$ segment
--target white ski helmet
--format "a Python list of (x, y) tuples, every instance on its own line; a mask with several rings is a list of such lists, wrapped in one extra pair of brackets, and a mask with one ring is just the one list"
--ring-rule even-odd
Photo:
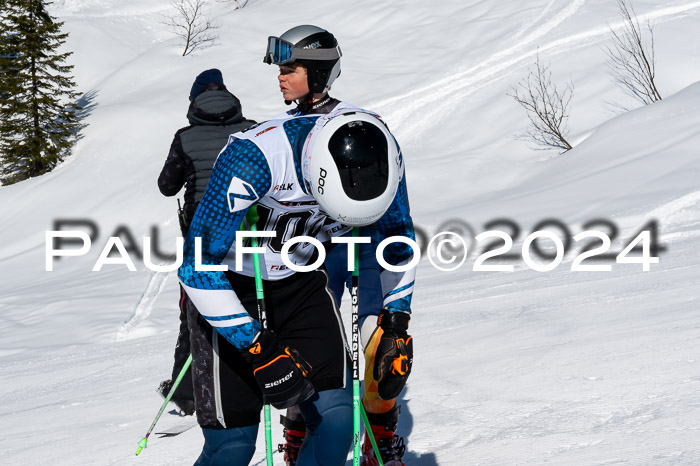
[(377, 115), (358, 109), (345, 109), (332, 112), (319, 118), (306, 139), (302, 161), (302, 170), (307, 192), (313, 195), (323, 212), (329, 217), (346, 225), (363, 226), (375, 222), (387, 211), (395, 196), (399, 182), (401, 160), (396, 142), (384, 123)]
[(321, 28), (311, 25), (300, 25), (287, 31), (279, 37), (269, 35), (267, 49), (263, 61), (268, 64), (281, 65), (299, 63), (307, 67), (308, 85), (311, 93), (322, 93), (327, 92), (334, 81), (340, 74), (340, 58), (342, 54), (337, 41), (331, 33)]

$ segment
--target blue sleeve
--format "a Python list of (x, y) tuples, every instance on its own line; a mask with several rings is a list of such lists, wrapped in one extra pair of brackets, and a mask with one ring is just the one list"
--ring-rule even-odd
[[(370, 236), (375, 245), (387, 238), (393, 236), (403, 236), (415, 241), (415, 233), (412, 219), (410, 215), (407, 186), (405, 176), (401, 177), (395, 198), (386, 213), (375, 223), (361, 229), (360, 236)], [(380, 275), (384, 297), (383, 306), (392, 311), (411, 313), (411, 301), (415, 277), (415, 267), (405, 272), (394, 272), (383, 269)], [(413, 249), (405, 243), (396, 242), (391, 244), (384, 249), (383, 257), (390, 265), (402, 265), (410, 262), (413, 256)]]
[(271, 189), (271, 174), (269, 166), (261, 150), (252, 142), (245, 140), (233, 140), (218, 157), (205, 192), (195, 214), (185, 241), (182, 265), (179, 270), (179, 277), (188, 295), (204, 318), (232, 344), (239, 348), (249, 347), (260, 329), (259, 323), (250, 317), (238, 300), (223, 271), (195, 270), (195, 238), (201, 238), (201, 265), (220, 265), (235, 241), (236, 234), (250, 207)]

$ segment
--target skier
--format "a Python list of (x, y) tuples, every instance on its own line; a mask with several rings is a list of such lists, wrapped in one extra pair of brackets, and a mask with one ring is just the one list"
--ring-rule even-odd
[[(210, 69), (202, 72), (196, 77), (190, 91), (187, 115), (190, 124), (176, 132), (171, 145), (169, 153), (158, 179), (158, 187), (164, 196), (174, 196), (185, 186), (184, 207), (178, 210), (178, 217), (183, 238), (187, 235), (189, 223), (204, 192), (215, 160), (222, 148), (226, 145), (229, 135), (247, 128), (256, 123), (243, 117), (239, 99), (226, 89), (221, 71), (217, 69)], [(171, 378), (160, 383), (158, 391), (165, 399), (190, 354), (190, 338), (184, 304), (188, 298), (180, 286), (180, 327), (174, 355), (174, 362)], [(195, 410), (191, 371), (189, 367), (171, 399), (185, 415), (192, 415)]]
[[(305, 420), (306, 434), (297, 459), (299, 465), (343, 465), (352, 440), (352, 399), (347, 347), (342, 323), (323, 268), (298, 274), (287, 264), (306, 265), (315, 260), (314, 249), (309, 243), (298, 243), (288, 249), (289, 263), (281, 258), (285, 241), (298, 236), (316, 236), (327, 217), (353, 224), (375, 222), (365, 230), (375, 241), (413, 231), (403, 181), (403, 161), (394, 138), (377, 116), (355, 108), (342, 108), (324, 116), (284, 116), (233, 135), (218, 158), (205, 193), (193, 219), (186, 241), (179, 277), (194, 306), (188, 306), (198, 418), (206, 442), (196, 465), (247, 465), (253, 456), (263, 399), (279, 410), (297, 404)], [(258, 316), (252, 257), (248, 254), (239, 257), (243, 243), (236, 243), (236, 234), (251, 206), (256, 205), (259, 229), (275, 235), (261, 240), (267, 328), (263, 328)], [(410, 310), (410, 290), (405, 286), (413, 281), (414, 269), (403, 272), (387, 272), (386, 283), (392, 289), (386, 301), (387, 333), (400, 336)], [(384, 255), (391, 264), (408, 263), (413, 253), (405, 243), (392, 243)]]
[[(382, 309), (385, 302), (380, 276), (382, 271), (375, 257), (377, 242), (360, 245), (359, 311), (366, 365), (363, 403), (368, 414), (373, 434), (378, 443), (383, 463), (389, 465), (403, 465), (401, 458), (405, 449), (403, 439), (395, 435), (400, 411), (396, 398), (404, 386), (412, 365), (412, 340), (407, 334), (408, 316)], [(278, 82), (286, 104), (297, 103), (296, 107), (285, 114), (289, 116), (322, 115), (339, 108), (351, 108), (352, 106), (331, 97), (328, 93), (333, 82), (340, 74), (340, 53), (337, 41), (331, 33), (317, 26), (303, 25), (292, 28), (279, 37), (269, 37), (264, 63), (279, 65)], [(288, 465), (294, 465), (305, 435), (304, 420), (298, 409), (291, 407), (281, 419), (284, 429), (285, 442), (278, 449), (285, 452), (285, 460)], [(351, 275), (347, 268), (346, 247), (336, 246), (329, 251), (324, 263), (329, 275), (330, 286), (339, 304), (345, 287), (350, 289)], [(337, 222), (331, 222), (322, 229), (326, 236), (350, 236), (350, 228)], [(365, 435), (363, 446), (363, 466), (378, 465), (369, 437)], [(399, 372), (386, 369), (403, 356), (406, 366)], [(376, 324), (381, 311), (384, 315), (384, 328), (400, 327), (387, 331)], [(412, 226), (406, 235), (414, 236)]]

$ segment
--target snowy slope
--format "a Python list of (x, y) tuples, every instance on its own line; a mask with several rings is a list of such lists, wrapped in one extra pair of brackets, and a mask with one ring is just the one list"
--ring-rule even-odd
[[(153, 439), (139, 458), (132, 454), (160, 405), (154, 388), (168, 376), (177, 329), (175, 273), (151, 273), (134, 254), (136, 273), (116, 264), (90, 271), (109, 236), (122, 225), (139, 241), (157, 229), (160, 250), (172, 252), (177, 231), (174, 200), (161, 197), (155, 182), (175, 130), (184, 125), (189, 85), (200, 70), (220, 67), (228, 86), (242, 99), (246, 117), (262, 120), (283, 110), (273, 68), (260, 63), (266, 37), (308, 21), (335, 32), (344, 51), (343, 70), (332, 95), (382, 113), (398, 137), (406, 158), (415, 223), (431, 235), (460, 219), (480, 234), (493, 219), (508, 218), (522, 229), (513, 252), (539, 220), (558, 219), (575, 235), (593, 218), (614, 222), (621, 230), (611, 249), (618, 252), (647, 221), (657, 220), (666, 250), (647, 273), (640, 265), (611, 263), (612, 272), (572, 272), (570, 268), (580, 245), (574, 245), (556, 270), (537, 273), (516, 259), (513, 272), (474, 272), (475, 252), (457, 272), (439, 272), (425, 259), (420, 265), (412, 325), (416, 343), (415, 369), (404, 397), (400, 433), (408, 436), (407, 464), (684, 464), (700, 464), (700, 332), (698, 279), (700, 224), (700, 83), (700, 1), (635, 1), (639, 15), (654, 22), (662, 102), (615, 117), (610, 102), (635, 106), (608, 79), (603, 51), (610, 27), (620, 27), (613, 2), (599, 0), (445, 1), (438, 8), (426, 2), (296, 2), (290, 13), (279, 0), (252, 0), (244, 10), (234, 11), (224, 2), (210, 2), (220, 28), (219, 44), (186, 57), (159, 22), (169, 6), (166, 0), (58, 0), (51, 11), (66, 23), (78, 84), (89, 96), (88, 126), (73, 156), (52, 173), (0, 190), (0, 398), (0, 464), (192, 464), (202, 444), (197, 428), (173, 439)], [(576, 86), (570, 125), (578, 147), (563, 156), (535, 151), (514, 137), (526, 122), (524, 112), (506, 94), (533, 62), (537, 49), (559, 80), (572, 79)], [(53, 272), (45, 272), (45, 234), (57, 219), (90, 219), (101, 229), (88, 256), (57, 259)], [(184, 421), (169, 414), (160, 421), (164, 428)], [(264, 463), (260, 441), (255, 464)]]

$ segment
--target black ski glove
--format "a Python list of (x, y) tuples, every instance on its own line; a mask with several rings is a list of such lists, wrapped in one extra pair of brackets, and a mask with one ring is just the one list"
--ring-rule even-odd
[(256, 341), (248, 348), (242, 351), (244, 358), (253, 366), (255, 378), (266, 402), (278, 409), (282, 409), (296, 405), (306, 400), (314, 394), (314, 388), (306, 377), (312, 368), (301, 356), (299, 352), (289, 347), (282, 347), (274, 333), (270, 331), (262, 331)]
[(392, 312), (385, 308), (381, 311), (377, 325), (383, 329), (383, 334), (377, 347), (374, 361), (373, 376), (378, 384), (378, 394), (381, 399), (388, 400), (396, 398), (402, 390), (411, 371), (413, 359), (413, 341), (411, 336), (406, 333), (410, 319), (410, 315), (403, 312)]

